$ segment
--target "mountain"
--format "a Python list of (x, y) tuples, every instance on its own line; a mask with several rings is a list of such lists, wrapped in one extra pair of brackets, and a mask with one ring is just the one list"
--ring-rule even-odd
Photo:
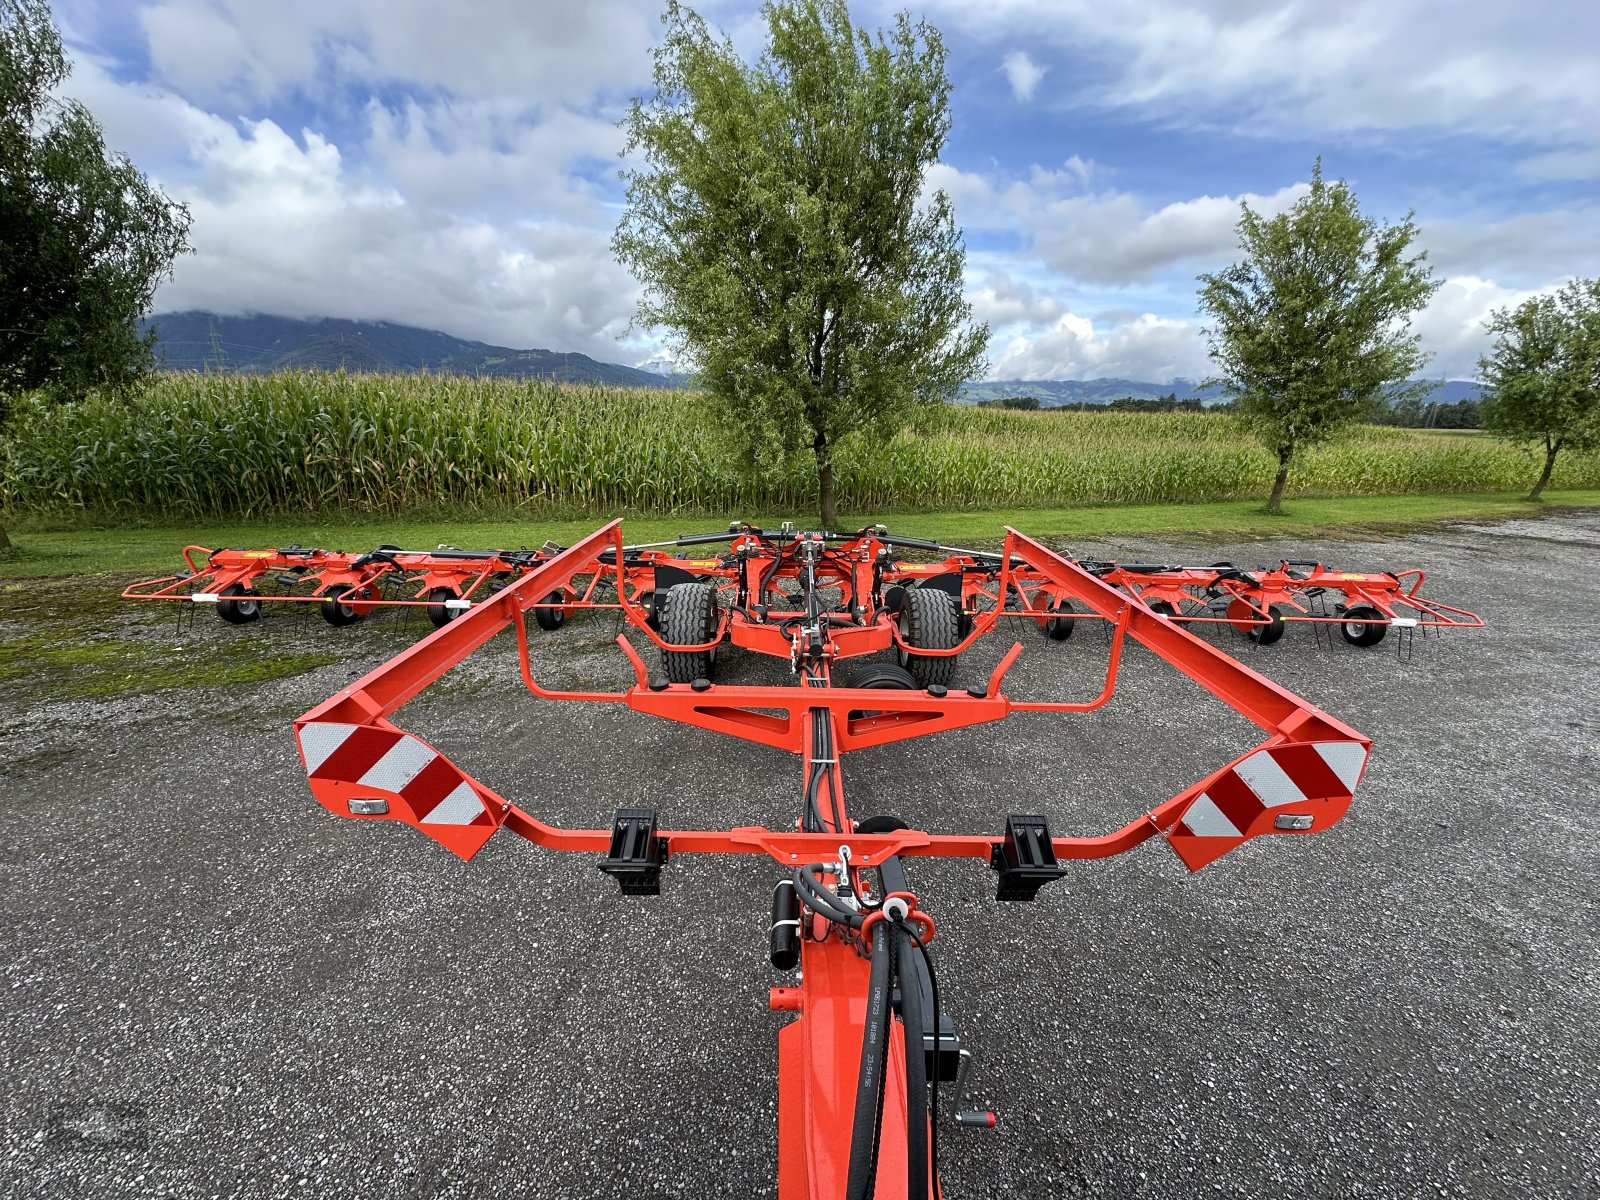
[(1197, 398), (1208, 401), (1221, 400), (1221, 393), (1216, 389), (1198, 389), (1188, 380), (1179, 380), (1162, 384), (1116, 378), (1085, 380), (1002, 380), (970, 381), (962, 385), (958, 397), (959, 402), (968, 403), (1012, 397), (1036, 397), (1044, 408), (1080, 403), (1105, 404), (1121, 398), (1156, 399), (1175, 393), (1179, 400)]
[[(600, 362), (581, 354), (537, 349), (516, 350), (390, 322), (335, 319), (297, 319), (265, 315), (228, 316), (204, 312), (180, 312), (149, 317), (144, 324), (157, 330), (156, 355), (165, 367), (176, 370), (254, 373), (293, 368), (312, 368), (413, 373), (428, 371), (501, 377), (541, 377), (563, 381), (654, 388), (687, 386), (688, 380), (669, 358), (655, 358), (635, 368)], [(1221, 401), (1222, 392), (1182, 379), (1162, 383), (1116, 378), (1081, 380), (974, 380), (962, 384), (957, 402), (966, 403), (1020, 396), (1036, 397), (1045, 408), (1077, 403), (1106, 404), (1121, 398), (1158, 399), (1174, 393), (1179, 400)], [(1449, 404), (1480, 398), (1478, 385), (1468, 381), (1440, 381), (1425, 401)]]
[[(1084, 380), (1004, 380), (968, 381), (961, 386), (957, 401), (968, 403), (1012, 397), (1036, 397), (1044, 409), (1070, 404), (1106, 404), (1118, 399), (1129, 398), (1155, 400), (1174, 394), (1178, 400), (1198, 399), (1208, 404), (1222, 401), (1225, 397), (1220, 389), (1199, 387), (1195, 382), (1182, 379), (1161, 383), (1115, 378)], [(1480, 400), (1480, 385), (1470, 381), (1429, 381), (1433, 389), (1423, 402), (1450, 405), (1466, 400)]]
[(165, 313), (147, 319), (144, 327), (157, 330), (156, 356), (167, 369), (253, 373), (296, 368), (314, 368), (411, 373), (427, 371), (501, 377), (542, 377), (560, 381), (657, 388), (675, 385), (668, 377), (615, 364), (600, 362), (581, 354), (537, 349), (518, 350), (457, 338), (443, 333), (386, 322), (333, 319), (296, 319), (265, 315), (228, 316), (204, 312)]

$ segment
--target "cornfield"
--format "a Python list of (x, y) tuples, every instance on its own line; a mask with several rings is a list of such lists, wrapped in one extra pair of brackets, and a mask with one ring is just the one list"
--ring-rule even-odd
[[(815, 505), (815, 481), (809, 461), (757, 477), (740, 469), (738, 454), (710, 431), (702, 399), (683, 393), (457, 377), (290, 373), (264, 376), (166, 375), (129, 403), (97, 398), (58, 408), (23, 402), (0, 437), (0, 506), (12, 514), (85, 514), (177, 518), (344, 511), (384, 513), (442, 507), (476, 510), (806, 512)], [(926, 411), (911, 428), (883, 443), (850, 438), (836, 449), (841, 506), (864, 512), (1116, 502), (1169, 502), (1265, 496), (1276, 461), (1230, 417), (1198, 414), (1083, 414), (951, 408)], [(1291, 475), (1291, 493), (1308, 495), (1499, 491), (1528, 487), (1537, 471), (1529, 455), (1486, 438), (1367, 426), (1339, 444), (1305, 452)], [(1563, 456), (1553, 486), (1600, 487), (1600, 456)]]

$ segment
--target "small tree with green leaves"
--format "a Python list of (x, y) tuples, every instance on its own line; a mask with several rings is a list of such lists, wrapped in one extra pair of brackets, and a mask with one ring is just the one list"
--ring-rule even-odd
[(950, 128), (946, 52), (936, 28), (901, 13), (888, 33), (874, 37), (852, 27), (844, 0), (775, 0), (764, 7), (769, 39), (760, 60), (749, 66), (689, 8), (668, 3), (665, 42), (655, 53), (654, 96), (634, 103), (624, 121), (629, 148), (644, 165), (626, 172), (628, 207), (613, 239), (614, 252), (645, 286), (637, 320), (666, 329), (753, 463), (771, 463), (808, 450), (815, 459), (822, 524), (837, 525), (834, 453), (841, 439), (863, 428), (881, 436), (903, 424), (918, 405), (942, 402), (981, 367), (988, 327), (973, 324), (962, 291), (964, 250), (946, 194), (922, 195), (926, 169), (936, 161)]
[(1550, 480), (1560, 450), (1585, 451), (1600, 448), (1600, 279), (1572, 281), (1555, 293), (1533, 297), (1515, 308), (1494, 311), (1485, 327), (1496, 338), (1489, 353), (1478, 361), (1479, 376), (1487, 391), (1482, 416), (1483, 428), (1510, 441), (1541, 446), (1545, 453), (1542, 471), (1528, 498), (1537, 501)]
[(1287, 212), (1267, 218), (1243, 204), (1238, 230), (1245, 259), (1218, 273), (1201, 275), (1200, 305), (1213, 323), (1205, 332), (1218, 373), (1214, 380), (1234, 399), (1235, 409), (1276, 454), (1278, 469), (1267, 505), (1268, 512), (1279, 513), (1291, 465), (1297, 449), (1333, 438), (1355, 423), (1370, 419), (1384, 399), (1409, 390), (1401, 385), (1427, 361), (1407, 323), (1437, 289), (1422, 252), (1408, 253), (1417, 231), (1410, 215), (1399, 226), (1382, 225), (1362, 215), (1345, 181), (1325, 182), (1319, 158), (1313, 169), (1310, 190)]

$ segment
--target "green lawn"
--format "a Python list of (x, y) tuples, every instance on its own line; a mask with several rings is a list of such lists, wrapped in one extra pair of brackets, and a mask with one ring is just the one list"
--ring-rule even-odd
[[(958, 544), (997, 542), (1006, 524), (1040, 538), (1112, 538), (1122, 535), (1158, 536), (1178, 540), (1269, 537), (1279, 539), (1402, 529), (1440, 521), (1534, 516), (1558, 507), (1600, 506), (1600, 490), (1552, 492), (1538, 505), (1512, 495), (1419, 495), (1293, 500), (1282, 517), (1267, 516), (1256, 500), (1195, 503), (844, 516), (839, 527), (850, 529), (881, 520), (895, 532)], [(568, 544), (605, 522), (602, 517), (463, 521), (440, 518), (362, 516), (345, 522), (321, 517), (240, 523), (64, 528), (27, 523), (11, 530), (13, 548), (0, 552), (0, 578), (39, 578), (112, 574), (157, 576), (179, 568), (179, 548), (190, 542), (210, 548), (284, 546), (294, 543), (346, 550), (368, 550), (383, 542), (419, 550), (445, 544), (476, 549), (538, 546), (549, 540)], [(623, 531), (630, 542), (663, 540), (679, 534), (717, 530), (724, 522), (702, 515), (626, 517)], [(786, 516), (805, 526), (811, 515), (729, 514), (774, 526)]]

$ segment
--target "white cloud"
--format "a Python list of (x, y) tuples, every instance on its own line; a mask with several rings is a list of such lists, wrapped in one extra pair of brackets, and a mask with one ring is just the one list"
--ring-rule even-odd
[(972, 306), (975, 320), (988, 323), (994, 331), (1013, 325), (1034, 326), (1050, 325), (1066, 312), (1061, 303), (1052, 297), (1041, 294), (1028, 284), (1014, 279), (1004, 271), (996, 270), (989, 273), (982, 288), (966, 295)]
[(1534, 144), (1565, 136), (1588, 147), (1596, 142), (1593, 115), (1600, 107), (1600, 72), (1594, 69), (1593, 47), (1600, 38), (1600, 6), (1592, 4), (1508, 5), (1499, 0), (1360, 0), (1332, 5), (1323, 0), (1290, 0), (1266, 5), (1250, 1), (1196, 5), (1183, 0), (993, 0), (977, 7), (961, 0), (928, 0), (928, 14), (948, 31), (981, 44), (1026, 40), (1034, 57), (1048, 59), (1049, 51), (1087, 55), (1111, 73), (1084, 83), (1074, 102), (1134, 108), (1189, 126), (1224, 121), (1248, 132), (1432, 128), (1491, 135)]
[(1294, 183), (1269, 195), (1205, 196), (1152, 208), (1128, 192), (1083, 193), (1091, 177), (1091, 165), (1074, 156), (1058, 172), (1035, 166), (1027, 179), (999, 179), (941, 164), (929, 172), (928, 188), (941, 187), (950, 195), (958, 221), (968, 230), (1004, 230), (1025, 236), (1036, 259), (1066, 279), (1116, 286), (1151, 281), (1163, 272), (1183, 265), (1212, 265), (1227, 261), (1237, 250), (1236, 228), (1242, 201), (1259, 213), (1270, 215), (1289, 209), (1308, 190), (1305, 183)]
[(1544, 287), (1530, 291), (1505, 287), (1491, 280), (1464, 275), (1446, 279), (1432, 299), (1428, 307), (1413, 320), (1412, 330), (1420, 335), (1422, 347), (1433, 356), (1423, 373), (1430, 378), (1470, 379), (1476, 377), (1476, 361), (1488, 348), (1490, 340), (1482, 326), (1494, 309), (1513, 307)]
[(1565, 180), (1584, 181), (1600, 179), (1600, 147), (1554, 150), (1525, 159), (1518, 166), (1519, 173), (1525, 177), (1534, 180)]
[(1576, 274), (1592, 274), (1600, 260), (1600, 206), (1525, 212), (1499, 220), (1461, 217), (1419, 221), (1419, 244), (1428, 250), (1430, 263), (1442, 274), (1491, 277), (1514, 287), (1543, 287), (1548, 281)]
[(624, 139), (615, 121), (555, 106), (534, 122), (491, 103), (422, 102), (409, 98), (403, 106), (391, 108), (372, 100), (367, 107), (368, 135), (363, 152), (371, 166), (403, 190), (412, 202), (455, 212), (471, 212), (513, 222), (536, 212), (597, 226), (603, 218), (593, 189), (574, 169), (584, 162), (598, 161), (603, 172), (614, 172)]
[(1102, 328), (1086, 317), (1066, 311), (1047, 332), (1035, 337), (1017, 336), (992, 354), (991, 379), (1125, 378), (1157, 382), (1203, 377), (1208, 371), (1208, 359), (1198, 328), (1187, 322), (1144, 314), (1109, 328)]
[(1045, 70), (1037, 64), (1024, 51), (1012, 51), (1005, 56), (1002, 66), (1016, 98), (1025, 102), (1031, 99), (1039, 83), (1045, 74)]
[(513, 97), (523, 104), (586, 103), (599, 92), (626, 91), (647, 81), (657, 8), (634, 0), (479, 0), (444, 7), (435, 0), (196, 0), (162, 0), (139, 11), (156, 80), (205, 105), (253, 107), (300, 92), (393, 85), (440, 89), (462, 98)]
[(193, 178), (168, 189), (191, 207), (195, 254), (179, 260), (174, 279), (159, 292), (156, 310), (201, 309), (395, 320), (516, 347), (537, 346), (579, 351), (609, 360), (620, 356), (616, 340), (631, 316), (635, 287), (607, 251), (604, 234), (582, 225), (549, 221), (508, 229), (415, 202), (393, 185), (364, 179), (348, 171), (338, 147), (317, 133), (304, 130), (297, 139), (269, 120), (234, 124), (190, 110), (183, 120), (196, 168)]

